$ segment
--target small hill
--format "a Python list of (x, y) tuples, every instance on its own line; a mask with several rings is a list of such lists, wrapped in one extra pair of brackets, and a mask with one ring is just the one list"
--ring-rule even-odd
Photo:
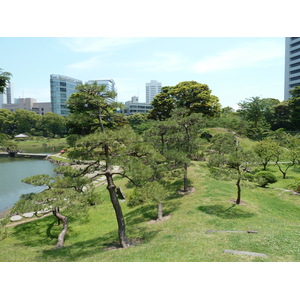
[[(6, 228), (5, 238), (0, 243), (0, 261), (107, 261), (157, 262), (166, 261), (206, 262), (287, 261), (300, 261), (299, 245), (299, 234), (300, 196), (288, 191), (288, 186), (300, 173), (299, 166), (290, 171), (287, 181), (282, 180), (276, 184), (276, 188), (261, 188), (251, 182), (244, 182), (242, 188), (242, 205), (233, 205), (236, 194), (235, 182), (211, 178), (206, 162), (194, 162), (188, 171), (195, 191), (187, 195), (174, 194), (172, 198), (164, 205), (164, 215), (169, 217), (161, 222), (152, 222), (156, 217), (156, 206), (152, 204), (146, 204), (132, 208), (127, 207), (127, 200), (121, 203), (126, 222), (128, 237), (134, 241), (136, 245), (126, 249), (117, 249), (117, 227), (114, 212), (108, 197), (108, 193), (105, 186), (100, 186), (101, 195), (101, 203), (95, 206), (91, 206), (84, 217), (65, 212), (69, 219), (69, 229), (63, 249), (53, 250), (60, 229), (54, 217), (50, 216), (27, 223)], [(131, 189), (126, 180), (116, 178), (117, 185), (121, 187), (126, 197), (131, 193)], [(225, 253), (224, 250), (263, 253), (266, 257), (229, 253)], [(270, 170), (280, 177), (280, 175), (273, 165)], [(174, 183), (180, 189), (181, 180)], [(252, 230), (258, 233), (247, 233)]]

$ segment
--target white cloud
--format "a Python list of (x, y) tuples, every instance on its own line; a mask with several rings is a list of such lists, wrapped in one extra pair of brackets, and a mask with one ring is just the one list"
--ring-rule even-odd
[(119, 38), (115, 37), (103, 37), (105, 38), (97, 37), (81, 37), (79, 38), (59, 38), (60, 42), (74, 52), (79, 52), (92, 53), (101, 52), (109, 50), (123, 46), (139, 42), (143, 39), (139, 38), (129, 37), (130, 38), (122, 37)]
[(207, 57), (202, 60), (195, 63), (191, 68), (193, 70), (198, 73), (205, 73), (215, 71), (225, 70), (229, 69), (245, 67), (250, 67), (263, 62), (268, 62), (272, 60), (277, 58), (284, 57), (284, 47), (280, 43), (264, 41), (261, 41), (253, 43), (247, 43), (240, 47), (221, 52), (215, 56), (211, 56)]
[(86, 60), (85, 60), (75, 63), (68, 65), (67, 68), (72, 69), (82, 69), (80, 70), (88, 69), (92, 69), (99, 66), (101, 63), (101, 56), (94, 56), (90, 58)]
[(133, 62), (129, 63), (128, 65), (135, 68), (139, 68), (143, 70), (144, 71), (164, 71), (169, 72), (182, 70), (184, 68), (184, 64), (185, 60), (182, 56), (176, 54), (168, 53), (155, 53), (153, 58), (154, 59), (145, 61)]

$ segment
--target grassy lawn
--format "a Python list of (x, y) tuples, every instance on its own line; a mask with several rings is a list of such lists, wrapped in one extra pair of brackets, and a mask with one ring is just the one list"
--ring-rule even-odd
[[(56, 243), (56, 238), (60, 230), (53, 216), (48, 217), (27, 223), (7, 228), (8, 237), (0, 242), (0, 261), (84, 261), (121, 262), (125, 261), (138, 262), (170, 261), (175, 262), (183, 261), (190, 262), (245, 262), (249, 261), (284, 262), (291, 262), (300, 261), (300, 234), (299, 229), (300, 197), (276, 188), (286, 189), (293, 182), (294, 178), (300, 178), (300, 168), (291, 168), (286, 179), (281, 181), (281, 176), (275, 165), (270, 167), (280, 180), (268, 188), (260, 188), (254, 183), (244, 182), (242, 189), (242, 205), (234, 205), (232, 201), (236, 195), (236, 189), (234, 181), (222, 181), (211, 178), (205, 162), (194, 162), (188, 173), (196, 190), (188, 195), (176, 195), (164, 205), (164, 214), (171, 217), (161, 222), (148, 222), (156, 218), (156, 206), (152, 204), (146, 204), (140, 207), (130, 208), (123, 202), (122, 207), (126, 221), (128, 238), (141, 242), (137, 245), (126, 249), (116, 249), (117, 237), (117, 225), (113, 209), (104, 186), (99, 187), (103, 196), (102, 203), (89, 209), (84, 218), (77, 219), (66, 212), (70, 219), (68, 232), (64, 248), (57, 250), (53, 250)], [(224, 253), (224, 249), (265, 253), (269, 258)], [(116, 179), (117, 186), (121, 186), (126, 195), (131, 192), (124, 179)], [(227, 233), (207, 232), (208, 230), (223, 231), (240, 231), (255, 230), (259, 233)]]
[(54, 138), (36, 137), (31, 137), (30, 139), (22, 140), (15, 140), (15, 141), (18, 145), (20, 148), (25, 147), (38, 147), (47, 146), (52, 147), (61, 146), (65, 146), (67, 145), (66, 138)]

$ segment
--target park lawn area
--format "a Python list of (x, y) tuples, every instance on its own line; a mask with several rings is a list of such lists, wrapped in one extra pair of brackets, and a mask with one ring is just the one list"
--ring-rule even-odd
[[(23, 224), (7, 228), (8, 237), (0, 242), (0, 261), (44, 261), (131, 262), (274, 262), (293, 262), (300, 261), (300, 236), (299, 227), (300, 205), (300, 196), (272, 187), (286, 189), (293, 180), (300, 177), (300, 168), (293, 168), (289, 171), (287, 179), (281, 180), (281, 174), (276, 170), (276, 166), (270, 166), (281, 181), (262, 189), (252, 182), (245, 182), (242, 186), (242, 205), (236, 205), (232, 202), (236, 196), (236, 187), (234, 181), (223, 181), (211, 178), (205, 162), (194, 162), (189, 170), (189, 175), (195, 191), (187, 195), (181, 195), (177, 194), (164, 204), (164, 215), (170, 215), (167, 219), (161, 222), (151, 222), (156, 216), (156, 206), (151, 204), (130, 208), (126, 205), (126, 201), (121, 204), (126, 222), (128, 238), (133, 240), (137, 245), (125, 249), (117, 248), (117, 225), (114, 212), (105, 186), (99, 186), (103, 196), (101, 204), (89, 208), (85, 218), (75, 218), (65, 212), (69, 219), (69, 226), (64, 249), (53, 250), (56, 243), (56, 238), (60, 230), (54, 217), (50, 216)], [(233, 250), (264, 253), (268, 258), (227, 253), (223, 250)], [(131, 190), (124, 179), (116, 178), (116, 184), (121, 187), (127, 198)], [(220, 231), (242, 231), (253, 230), (259, 233), (226, 233), (208, 232), (209, 230)], [(182, 181), (176, 181), (173, 186), (178, 186)]]
[(15, 140), (15, 141), (20, 148), (25, 147), (38, 147), (47, 146), (51, 147), (62, 146), (67, 146), (67, 143), (66, 138), (55, 138), (37, 137), (33, 137), (23, 140)]

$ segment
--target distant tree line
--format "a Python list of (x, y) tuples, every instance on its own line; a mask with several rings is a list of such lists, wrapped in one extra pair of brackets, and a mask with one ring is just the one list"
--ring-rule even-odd
[(63, 137), (67, 132), (67, 123), (66, 118), (56, 113), (48, 112), (44, 115), (39, 115), (34, 112), (21, 109), (17, 109), (14, 113), (6, 109), (0, 109), (0, 133), (7, 135), (12, 138), (15, 135), (22, 133), (34, 136), (55, 137)]

